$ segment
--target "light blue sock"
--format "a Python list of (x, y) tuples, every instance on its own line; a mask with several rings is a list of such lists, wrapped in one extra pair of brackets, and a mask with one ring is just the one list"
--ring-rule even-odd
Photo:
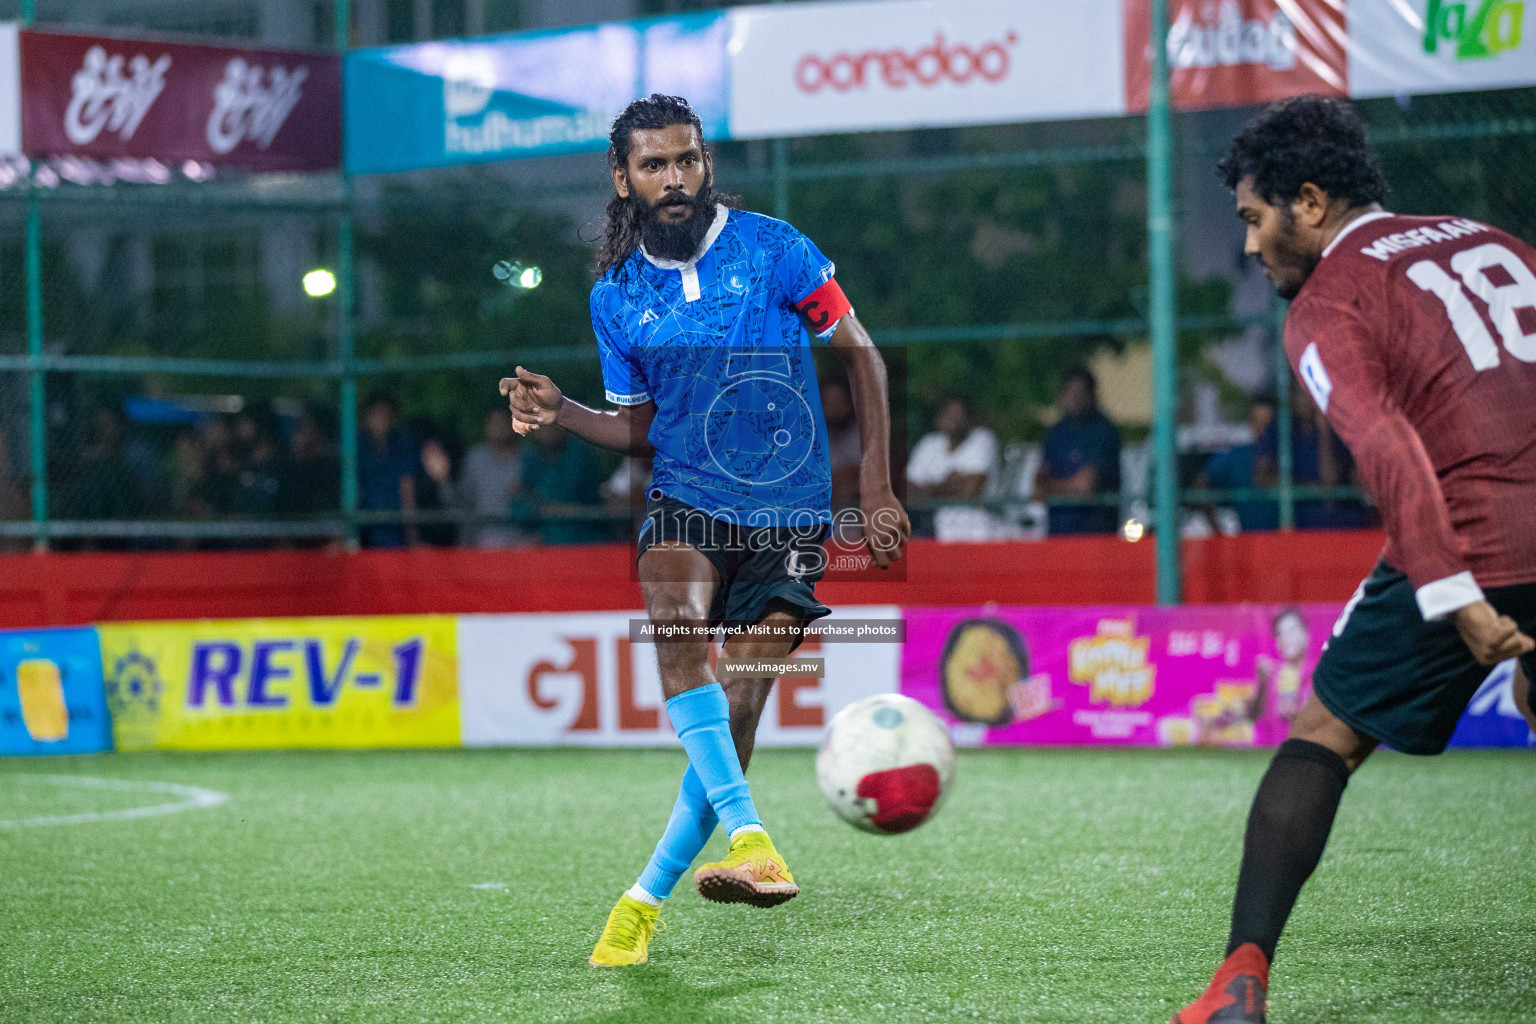
[(666, 702), (667, 713), (712, 806), (722, 826), (730, 833), (747, 826), (761, 826), (736, 750), (729, 726), (729, 702), (718, 682), (681, 693)]
[(719, 820), (710, 804), (702, 782), (690, 763), (683, 777), (679, 793), (666, 829), (638, 881), (639, 886), (657, 899), (665, 899), (670, 895), (680, 878), (707, 843)]

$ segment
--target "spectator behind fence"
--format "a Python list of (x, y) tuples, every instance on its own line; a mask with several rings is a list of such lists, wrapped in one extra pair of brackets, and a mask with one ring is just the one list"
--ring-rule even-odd
[(228, 514), (234, 503), (234, 492), (238, 484), (238, 461), (233, 445), (233, 427), (230, 418), (220, 415), (208, 420), (201, 433), (201, 444), (204, 452), (202, 478), (197, 493), (201, 503), (206, 509), (210, 517), (220, 517)]
[[(16, 471), (9, 440), (4, 431), (0, 429), (0, 521), (23, 522), (30, 520), (31, 510), (21, 474)], [(13, 553), (26, 551), (31, 543), (26, 537), (0, 536), (0, 553)]]
[(170, 514), (174, 519), (203, 521), (210, 518), (212, 511), (207, 502), (205, 488), (207, 454), (197, 428), (193, 426), (184, 426), (177, 430), (166, 458), (167, 499)]
[[(1337, 486), (1349, 484), (1353, 478), (1353, 463), (1347, 449), (1332, 431), (1322, 413), (1302, 388), (1293, 388), (1292, 393), (1292, 482), (1298, 486)], [(1305, 498), (1294, 503), (1295, 526), (1299, 529), (1354, 529), (1369, 525), (1365, 508), (1356, 500)], [(1278, 416), (1259, 439), (1257, 447), (1257, 478), (1266, 488), (1279, 485), (1279, 420)]]
[(306, 407), (295, 421), (289, 437), (278, 506), (284, 516), (302, 519), (338, 514), (340, 506), (340, 464), (333, 436), (313, 409)]
[[(429, 418), (419, 417), (410, 424), (409, 435), (419, 440), (415, 488), (418, 511), (425, 513), (444, 513), (455, 507), (455, 490), (453, 482), (454, 455), (458, 447), (445, 431)], [(436, 546), (453, 546), (457, 541), (459, 529), (455, 522), (423, 522), (417, 529), (420, 542)]]
[(67, 467), (66, 508), (68, 517), (85, 520), (129, 519), (138, 513), (134, 485), (123, 459), (122, 447), (123, 425), (118, 414), (109, 408), (97, 408), (87, 415), (86, 436), (77, 448), (73, 466)]
[(987, 427), (974, 424), (968, 401), (957, 394), (943, 401), (934, 417), (934, 430), (919, 440), (908, 460), (907, 475), (913, 500), (949, 499), (964, 502), (977, 501), (996, 473), (999, 450), (996, 435)]
[[(1078, 499), (1116, 495), (1120, 488), (1120, 432), (1114, 423), (1099, 409), (1096, 379), (1088, 369), (1079, 367), (1070, 372), (1064, 381), (1059, 401), (1060, 419), (1046, 432), (1043, 448), (1043, 471), (1040, 476), (1040, 489), (1045, 496)], [(1052, 505), (1048, 511), (1048, 534), (1063, 535), (1117, 532), (1120, 519), (1117, 507), (1090, 505)]]
[(563, 518), (589, 512), (602, 507), (601, 493), (602, 475), (587, 446), (572, 441), (564, 431), (551, 425), (541, 427), (530, 435), (533, 443), (524, 445), (521, 462), (523, 497), (513, 503), (514, 516), (519, 522), (536, 526), (540, 542), (547, 545), (594, 543), (607, 539), (608, 532), (600, 521)]
[(271, 518), (277, 509), (283, 471), (276, 418), (267, 409), (249, 409), (236, 415), (232, 424), (231, 451), (234, 464), (234, 476), (228, 494), (228, 504), (224, 511), (236, 518)]
[[(1196, 481), (1195, 487), (1228, 490), (1248, 489), (1262, 486), (1260, 479), (1273, 479), (1273, 465), (1260, 457), (1260, 440), (1266, 436), (1275, 420), (1278, 405), (1272, 396), (1259, 396), (1251, 400), (1248, 417), (1253, 440), (1233, 446), (1210, 457)], [(1277, 529), (1279, 523), (1278, 504), (1272, 500), (1240, 500), (1232, 503), (1242, 530), (1246, 532)]]
[[(908, 459), (907, 478), (912, 501), (978, 502), (996, 478), (999, 458), (999, 445), (993, 430), (973, 423), (971, 410), (966, 398), (953, 395), (942, 402), (934, 418), (934, 430), (919, 440)], [(998, 534), (997, 519), (983, 508), (951, 506), (935, 511), (933, 521), (934, 535), (941, 540), (985, 540)]]
[[(420, 458), (416, 445), (398, 426), (398, 404), (392, 396), (382, 391), (370, 396), (364, 406), (358, 448), (359, 508), (368, 512), (413, 513), (416, 509), (416, 476)], [(359, 533), (364, 547), (400, 547), (418, 540), (415, 528), (391, 523), (363, 527)]]
[(831, 477), (831, 503), (833, 510), (858, 507), (860, 475), (862, 456), (861, 438), (850, 392), (846, 383), (840, 380), (828, 380), (821, 385), (820, 397), (828, 433), (828, 449)]
[(475, 518), (461, 533), (461, 544), (485, 548), (511, 547), (527, 542), (527, 535), (507, 524), (513, 502), (522, 490), (522, 445), (514, 431), (506, 403), (498, 400), (487, 412), (484, 423), (484, 440), (470, 448), (465, 455), (455, 490), (456, 503)]

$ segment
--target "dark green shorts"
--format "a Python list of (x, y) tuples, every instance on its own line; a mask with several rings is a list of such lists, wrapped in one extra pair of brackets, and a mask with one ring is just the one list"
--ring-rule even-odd
[[(1364, 582), (1339, 619), (1314, 671), (1313, 689), (1324, 706), (1356, 731), (1406, 753), (1431, 755), (1443, 752), (1469, 701), (1492, 671), (1476, 663), (1451, 620), (1424, 621), (1416, 601), (1415, 590), (1405, 574), (1382, 562)], [(1536, 583), (1485, 590), (1486, 599), (1501, 613), (1512, 617), (1527, 634), (1536, 631)], [(1527, 677), (1536, 677), (1536, 655), (1523, 659)]]
[(803, 528), (745, 527), (716, 518), (670, 497), (651, 498), (638, 537), (636, 559), (658, 541), (683, 542), (703, 553), (720, 575), (710, 611), (710, 626), (747, 626), (763, 620), (773, 602), (781, 602), (799, 609), (803, 623), (831, 614), (815, 596), (815, 587), (826, 572), (827, 558), (823, 545), (827, 530), (825, 524), (807, 523)]

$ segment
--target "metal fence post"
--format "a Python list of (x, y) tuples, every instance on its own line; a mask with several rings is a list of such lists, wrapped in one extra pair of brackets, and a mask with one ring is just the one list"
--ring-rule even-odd
[[(46, 384), (42, 361), (44, 350), (44, 332), (41, 251), (41, 208), (32, 184), (28, 184), (25, 249), (26, 329), (28, 350), (29, 417), (32, 520), (35, 524), (34, 545), (35, 550), (46, 550), (48, 543), (48, 504), (46, 432)], [(35, 19), (35, 0), (22, 0), (21, 19), (23, 27), (30, 27)]]
[(789, 210), (788, 141), (782, 138), (774, 138), (771, 143), (772, 161), (773, 206), (774, 216), (781, 220), (788, 220)]
[(1177, 604), (1181, 595), (1180, 542), (1176, 432), (1177, 308), (1171, 177), (1172, 157), (1169, 69), (1167, 50), (1167, 0), (1153, 0), (1150, 39), (1152, 61), (1147, 134), (1148, 154), (1147, 158), (1150, 312), (1154, 386), (1153, 425), (1156, 524), (1157, 600), (1162, 605)]
[(28, 195), (25, 246), (26, 325), (28, 351), (29, 417), (32, 520), (36, 527), (33, 546), (38, 550), (46, 550), (48, 543), (48, 480), (46, 438), (46, 383), (42, 361), (44, 353), (44, 331), (41, 256), (41, 211), (36, 195)]
[[(338, 214), (337, 324), (340, 371), (340, 422), (341, 500), (347, 547), (355, 551), (359, 545), (357, 515), (359, 507), (357, 393), (354, 310), (355, 254), (353, 232), (353, 192), (343, 150), (341, 172), (342, 206)], [(344, 56), (349, 46), (350, 24), (350, 0), (335, 0), (334, 44), (337, 52)]]
[(1276, 400), (1277, 464), (1279, 499), (1279, 524), (1282, 531), (1294, 530), (1295, 525), (1294, 470), (1294, 423), (1291, 398), (1293, 383), (1291, 369), (1284, 346), (1283, 327), (1288, 305), (1277, 297), (1274, 301), (1274, 326), (1276, 341)]

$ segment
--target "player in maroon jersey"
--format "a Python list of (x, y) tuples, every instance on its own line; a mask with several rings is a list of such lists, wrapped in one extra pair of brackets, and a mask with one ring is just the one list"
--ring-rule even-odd
[(1349, 449), (1385, 521), (1388, 543), (1380, 562), (1347, 605), (1314, 672), (1313, 691), (1266, 772), (1248, 818), (1226, 959), (1201, 998), (1174, 1016), (1174, 1024), (1261, 1024), (1265, 1019), (1269, 965), (1298, 893), (1319, 862), (1348, 779), (1379, 743), (1414, 754), (1439, 754), (1491, 665), (1519, 656), (1515, 700), (1530, 718), (1529, 679), (1536, 665), (1536, 485), (1536, 250), (1510, 235), (1464, 218), (1398, 216), (1381, 209), (1386, 181), (1366, 142), (1364, 128), (1346, 103), (1316, 96), (1276, 103), (1246, 126), (1219, 167), (1247, 227), (1246, 252), (1259, 258), (1280, 296), (1294, 300), (1285, 325), (1285, 349), (1298, 376)]

